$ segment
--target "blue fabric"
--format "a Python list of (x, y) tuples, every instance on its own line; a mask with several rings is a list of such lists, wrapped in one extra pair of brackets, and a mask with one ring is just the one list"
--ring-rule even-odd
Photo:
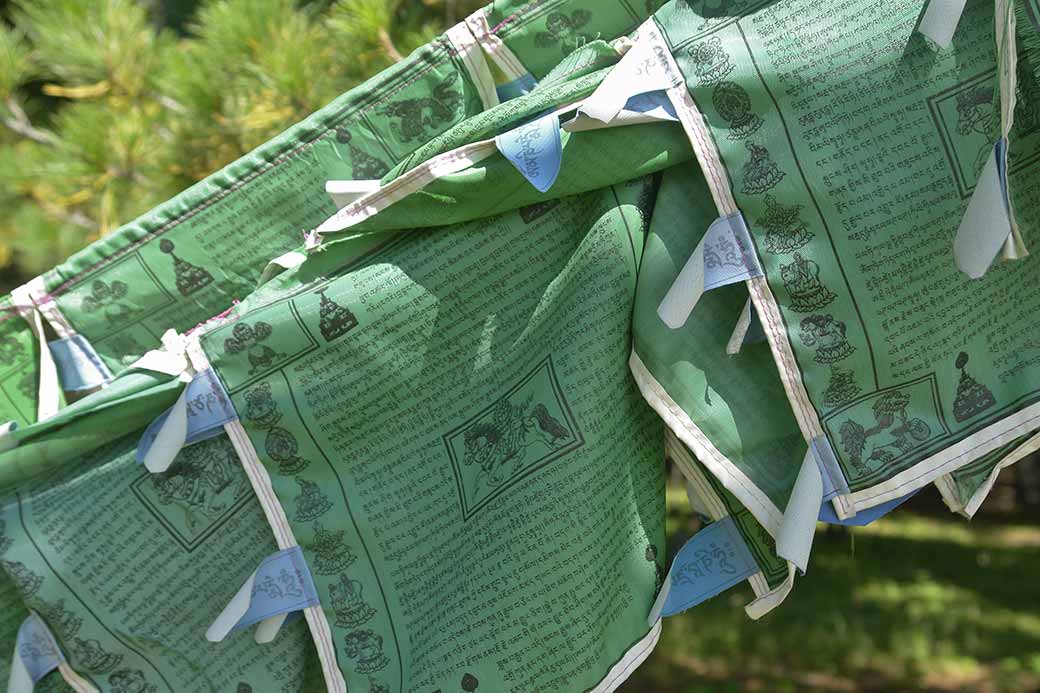
[(632, 112), (646, 113), (660, 109), (657, 114), (660, 117), (666, 117), (672, 120), (678, 121), (678, 117), (673, 105), (664, 90), (658, 90), (647, 92), (630, 97), (624, 106), (624, 110)]
[(703, 528), (684, 545), (675, 558), (669, 572), (670, 589), (661, 612), (664, 617), (682, 612), (699, 604), (755, 574), (759, 569), (731, 517), (726, 517)]
[[(224, 424), (237, 419), (237, 415), (220, 381), (211, 369), (206, 369), (196, 375), (188, 385), (186, 403), (188, 418), (188, 429), (185, 444), (191, 444), (219, 435), (223, 430)], [(143, 463), (144, 458), (154, 441), (171, 410), (167, 410), (153, 421), (146, 429), (138, 445), (136, 457), (138, 463)]]
[(52, 634), (40, 617), (33, 612), (29, 617), (24, 620), (19, 628), (16, 639), (16, 646), (18, 654), (34, 684), (38, 683), (45, 675), (57, 668), (65, 660)]
[(65, 391), (75, 392), (96, 388), (110, 381), (113, 376), (87, 340), (80, 335), (76, 335), (51, 341), (48, 345), (54, 359), (62, 387)]
[(550, 114), (497, 136), (494, 141), (499, 150), (528, 181), (540, 192), (547, 192), (556, 180), (560, 170), (562, 161), (562, 144), (559, 117), (555, 114)]
[(242, 629), (278, 614), (296, 612), (319, 603), (315, 586), (299, 545), (267, 556), (255, 572), (249, 606), (247, 611), (231, 631)]
[(518, 97), (528, 94), (537, 86), (537, 82), (532, 75), (528, 73), (513, 81), (495, 87), (500, 102), (505, 102)]

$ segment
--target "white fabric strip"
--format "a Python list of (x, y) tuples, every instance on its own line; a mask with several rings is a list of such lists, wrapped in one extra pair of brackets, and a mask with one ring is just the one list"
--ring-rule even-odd
[(465, 22), (480, 46), (492, 60), (507, 79), (512, 81), (520, 78), (530, 73), (510, 48), (496, 35), (492, 32), (487, 20), (487, 8), (482, 8), (468, 17)]
[(70, 324), (58, 307), (54, 299), (47, 292), (43, 276), (38, 276), (27, 283), (26, 286), (33, 301), (58, 338), (66, 338), (76, 334), (76, 330)]
[(944, 50), (949, 48), (966, 4), (966, 0), (930, 0), (918, 27), (919, 31), (933, 40)]
[(55, 415), (59, 411), (61, 390), (56, 363), (50, 350), (44, 330), (42, 315), (32, 298), (29, 285), (25, 285), (12, 290), (11, 298), (16, 310), (27, 322), (36, 341), (40, 356), (37, 413), (37, 421), (44, 421)]
[(811, 445), (806, 453), (784, 514), (783, 522), (776, 540), (777, 555), (795, 564), (804, 575), (807, 569), (817, 521), (823, 499), (823, 487), (822, 476), (814, 455)]
[(729, 355), (739, 355), (752, 322), (752, 312), (754, 309), (750, 297), (745, 303), (743, 308), (726, 347), (726, 353)]
[[(1014, 121), (1014, 115), (1017, 105), (1017, 68), (1018, 60), (1016, 26), (1016, 14), (1014, 10), (1014, 0), (996, 0), (996, 39), (998, 62), (998, 70), (1001, 104), (1001, 134), (1009, 143)], [(1020, 259), (1028, 255), (1016, 218), (1011, 189), (1008, 193), (1009, 204), (1008, 215), (1012, 231), (1003, 248), (1003, 258), (1007, 260)], [(1009, 145), (1004, 152), (1004, 171), (1008, 170)]]
[(448, 29), (445, 35), (463, 64), (471, 82), (476, 86), (484, 111), (499, 104), (499, 99), (495, 87), (495, 83), (485, 56), (485, 52), (478, 43), (467, 22), (463, 21)]
[[(290, 548), (297, 545), (286, 514), (273, 489), (270, 477), (260, 461), (252, 444), (240, 421), (236, 420), (225, 424), (224, 428), (240, 460), (274, 535), (278, 549)], [(345, 680), (338, 666), (330, 627), (321, 606), (313, 606), (303, 610), (320, 661), (327, 690), (331, 693), (346, 693), (347, 689)], [(211, 367), (207, 357), (202, 348), (197, 335), (188, 337), (187, 352), (192, 366), (200, 372)]]
[(493, 140), (485, 140), (444, 153), (412, 169), (380, 189), (360, 199), (337, 212), (315, 229), (318, 234), (337, 232), (347, 229), (373, 216), (441, 177), (462, 171), (497, 153), (497, 149)]
[(380, 180), (328, 180), (325, 185), (325, 190), (329, 195), (336, 207), (340, 209), (371, 193), (378, 191), (381, 186)]

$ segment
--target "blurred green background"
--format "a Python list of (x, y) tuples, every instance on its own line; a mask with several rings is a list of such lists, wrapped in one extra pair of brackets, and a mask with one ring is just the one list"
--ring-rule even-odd
[[(9, 290), (243, 154), (436, 35), (484, 3), (470, 0), (217, 0), (0, 0), (0, 293)], [(862, 529), (826, 528), (817, 535), (810, 569), (783, 606), (757, 623), (746, 618), (741, 607), (752, 598), (748, 587), (737, 588), (666, 623), (661, 642), (646, 664), (623, 686), (622, 691), (1028, 691), (1040, 689), (1040, 468), (1031, 460), (1007, 470), (979, 515), (971, 523), (948, 512), (933, 489), (920, 494), (894, 514)], [(698, 528), (677, 478), (669, 489), (669, 556)]]

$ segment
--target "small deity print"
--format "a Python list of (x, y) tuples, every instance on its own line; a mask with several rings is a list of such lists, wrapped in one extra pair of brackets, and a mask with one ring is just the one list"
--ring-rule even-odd
[(766, 214), (756, 221), (756, 225), (766, 229), (765, 245), (767, 250), (773, 254), (784, 254), (796, 251), (801, 248), (815, 236), (809, 231), (807, 226), (800, 216), (802, 205), (782, 205), (771, 195), (767, 195), (763, 198), (766, 205)]
[(6, 535), (6, 521), (0, 516), (0, 555), (4, 554), (13, 544), (13, 540)]
[(299, 446), (295, 435), (288, 430), (276, 425), (281, 419), (281, 414), (272, 395), (269, 382), (259, 383), (245, 393), (246, 407), (244, 418), (254, 427), (262, 430), (267, 429), (264, 448), (268, 457), (278, 464), (278, 472), (283, 475), (294, 475), (302, 471), (309, 465), (309, 461), (298, 456)]
[(236, 693), (253, 693), (253, 688), (249, 683), (245, 682), (239, 682), (236, 689)]
[(314, 529), (315, 533), (312, 548), (316, 556), (315, 563), (315, 572), (322, 575), (332, 575), (346, 570), (356, 559), (349, 546), (346, 545), (344, 540), (345, 532), (341, 530), (333, 531), (327, 530), (319, 523), (314, 523)]
[(718, 36), (714, 36), (709, 39), (698, 44), (693, 47), (690, 54), (694, 64), (694, 70), (700, 81), (701, 85), (707, 86), (719, 83), (731, 74), (735, 68), (728, 55), (723, 48), (721, 40)]
[[(850, 418), (843, 422), (839, 430), (844, 451), (850, 458), (854, 467), (866, 474), (869, 470), (866, 463), (871, 461), (883, 464), (893, 461), (898, 456), (906, 454), (931, 436), (931, 427), (922, 419), (910, 416), (908, 412), (910, 397), (902, 391), (892, 391), (882, 395), (871, 405), (876, 424), (868, 429)], [(873, 443), (868, 455), (867, 443)]]
[(729, 140), (746, 139), (758, 131), (764, 123), (763, 119), (758, 116), (753, 112), (751, 99), (747, 92), (739, 85), (731, 81), (726, 80), (718, 83), (713, 90), (712, 99), (716, 112), (729, 124), (729, 132), (727, 136)]
[(376, 679), (369, 677), (369, 693), (391, 693), (390, 687), (384, 683)]
[(74, 638), (72, 648), (72, 659), (75, 666), (89, 672), (103, 674), (116, 668), (122, 661), (123, 655), (105, 651), (96, 639), (88, 639)]
[(268, 345), (263, 344), (272, 334), (272, 327), (266, 322), (259, 321), (252, 325), (240, 322), (232, 330), (232, 336), (224, 340), (224, 347), (227, 352), (233, 354), (245, 351), (251, 368), (248, 374), (252, 375), (272, 367), (278, 359), (286, 358), (284, 354), (277, 352)]
[(790, 298), (789, 308), (795, 312), (808, 313), (819, 310), (832, 302), (836, 296), (821, 281), (819, 277), (820, 268), (814, 261), (803, 258), (801, 254), (795, 253), (792, 263), (780, 264), (781, 276), (786, 290)]
[(296, 508), (295, 521), (308, 522), (318, 518), (333, 507), (326, 495), (321, 492), (317, 484), (298, 476), (295, 480), (301, 489), (301, 493), (295, 500)]
[(449, 126), (463, 102), (463, 95), (456, 87), (457, 73), (452, 72), (434, 87), (430, 95), (403, 99), (392, 103), (383, 110), (383, 114), (391, 118), (389, 126), (394, 135), (404, 144), (416, 140), (425, 140)]
[(969, 360), (967, 352), (960, 352), (954, 364), (960, 371), (960, 376), (953, 405), (954, 418), (959, 422), (964, 422), (996, 404), (996, 400), (990, 389), (968, 374), (965, 368)]
[(29, 569), (20, 561), (7, 561), (5, 560), (0, 562), (4, 570), (15, 584), (21, 593), (23, 597), (29, 597), (36, 593), (40, 587), (43, 581), (43, 577), (34, 573)]
[(112, 693), (156, 693), (157, 687), (146, 680), (144, 674), (138, 670), (122, 669), (110, 675), (108, 679)]
[(36, 610), (53, 631), (63, 638), (73, 637), (78, 631), (82, 624), (82, 619), (74, 613), (67, 610), (65, 606), (65, 601), (62, 597), (52, 604), (41, 603)]
[(330, 299), (326, 295), (327, 288), (323, 288), (319, 293), (320, 297), (319, 316), (319, 329), (325, 341), (330, 342), (347, 333), (358, 325), (358, 320), (353, 312)]
[(245, 417), (254, 427), (261, 429), (269, 429), (275, 426), (281, 419), (281, 415), (273, 398), (269, 383), (265, 381), (259, 383), (245, 393), (246, 406)]
[(167, 239), (162, 239), (159, 245), (161, 252), (170, 255), (173, 261), (176, 288), (182, 296), (187, 297), (213, 282), (213, 276), (205, 269), (189, 263), (180, 258), (174, 253), (175, 247), (173, 242)]
[(744, 165), (742, 169), (743, 186), (741, 191), (745, 194), (758, 194), (766, 192), (774, 187), (783, 179), (785, 175), (771, 158), (768, 150), (747, 140), (744, 144), (750, 153), (750, 158)]
[(384, 162), (376, 157), (369, 154), (357, 147), (352, 141), (352, 134), (346, 126), (336, 127), (336, 142), (349, 145), (352, 178), (356, 180), (372, 180), (382, 178), (389, 170), (389, 166)]
[(375, 609), (370, 607), (363, 598), (363, 587), (360, 582), (349, 578), (345, 575), (341, 575), (339, 581), (330, 585), (330, 592), (332, 608), (336, 616), (335, 625), (342, 628), (355, 628), (364, 624), (375, 614)]
[(463, 691), (467, 693), (474, 693), (479, 688), (479, 681), (476, 676), (467, 672), (463, 676), (460, 685)]
[(278, 473), (285, 475), (291, 475), (301, 472), (309, 465), (309, 461), (298, 456), (299, 447), (296, 437), (289, 431), (280, 427), (274, 427), (268, 431), (265, 440), (265, 453), (278, 464)]
[(816, 354), (814, 359), (817, 363), (826, 364), (834, 363), (848, 357), (856, 350), (847, 340), (845, 323), (834, 319), (831, 315), (813, 315), (803, 319), (800, 324), (801, 332), (800, 338), (805, 347), (816, 348)]
[(836, 407), (844, 404), (852, 400), (860, 393), (861, 389), (855, 381), (854, 372), (850, 369), (844, 369), (832, 364), (829, 383), (823, 394), (824, 405), (830, 407)]
[(91, 294), (82, 300), (81, 308), (88, 313), (101, 313), (110, 325), (119, 325), (130, 318), (136, 310), (126, 300), (129, 288), (125, 282), (117, 280), (107, 283), (99, 279), (94, 281), (91, 285)]
[(386, 667), (390, 660), (383, 653), (383, 638), (371, 629), (365, 629), (350, 633), (345, 639), (345, 650), (348, 657), (356, 662), (355, 671), (360, 674), (373, 673)]

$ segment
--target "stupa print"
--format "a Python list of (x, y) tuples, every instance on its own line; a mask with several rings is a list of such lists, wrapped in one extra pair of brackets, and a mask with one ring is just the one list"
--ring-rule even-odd
[(746, 194), (758, 194), (763, 193), (773, 188), (783, 179), (785, 175), (771, 158), (768, 150), (751, 142), (745, 142), (746, 146), (750, 153), (751, 158), (745, 163), (742, 169), (743, 186), (742, 191)]
[(206, 269), (194, 265), (178, 257), (174, 252), (175, 247), (173, 242), (167, 239), (161, 239), (159, 246), (161, 251), (171, 256), (174, 265), (175, 283), (178, 292), (185, 297), (189, 296), (213, 282), (213, 277)]
[(321, 297), (319, 309), (319, 330), (326, 341), (332, 341), (345, 334), (358, 325), (358, 320), (353, 312), (335, 302), (326, 295), (327, 288), (323, 288), (319, 293)]
[(954, 418), (959, 422), (963, 422), (971, 418), (996, 404), (996, 401), (991, 391), (984, 385), (975, 380), (965, 369), (969, 359), (967, 352), (961, 352), (956, 359), (955, 366), (961, 371), (953, 407)]
[(388, 172), (389, 168), (383, 161), (357, 147), (352, 141), (352, 133), (344, 126), (340, 126), (336, 131), (336, 139), (340, 144), (349, 144), (352, 178), (358, 180), (369, 180), (380, 179)]

